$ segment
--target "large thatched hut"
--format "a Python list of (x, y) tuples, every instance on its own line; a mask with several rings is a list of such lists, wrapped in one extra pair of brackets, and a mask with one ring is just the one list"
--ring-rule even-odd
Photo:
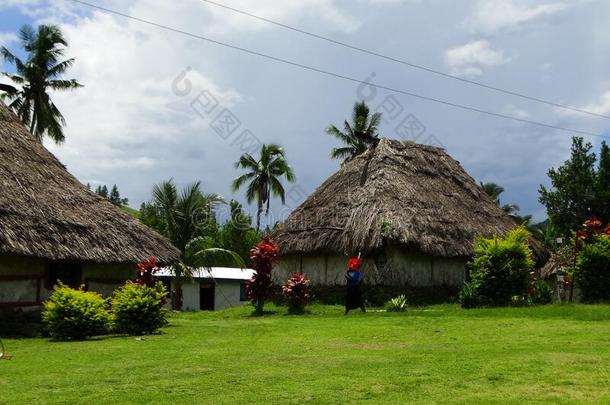
[(283, 280), (293, 271), (307, 273), (315, 284), (335, 285), (344, 283), (347, 255), (356, 255), (361, 252), (364, 259), (365, 280), (371, 283), (395, 286), (423, 287), (440, 285), (461, 286), (466, 276), (465, 264), (473, 254), (473, 242), (477, 236), (501, 235), (516, 226), (514, 220), (492, 201), (462, 167), (441, 148), (394, 140), (382, 139), (377, 145), (343, 166), (323, 184), (281, 224), (275, 235), (283, 256), (276, 269), (276, 277)]
[(135, 275), (134, 264), (154, 255), (162, 262), (169, 262), (180, 254), (167, 240), (109, 202), (86, 188), (46, 149), (36, 141), (13, 112), (0, 102), (0, 307), (39, 305), (47, 296), (58, 278), (68, 285), (77, 286), (83, 284), (89, 289), (108, 294), (119, 284)]

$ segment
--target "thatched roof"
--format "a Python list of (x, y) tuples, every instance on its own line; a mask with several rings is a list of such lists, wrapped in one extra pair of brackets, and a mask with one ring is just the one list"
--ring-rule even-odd
[(163, 263), (178, 257), (179, 251), (167, 240), (103, 198), (90, 191), (68, 172), (62, 164), (45, 148), (35, 140), (13, 112), (0, 102), (0, 252), (58, 260), (73, 260), (106, 263), (135, 263), (154, 255)]
[(386, 243), (398, 244), (414, 251), (444, 257), (463, 257), (473, 255), (473, 242), (476, 236), (502, 235), (516, 226), (514, 220), (492, 201), (456, 161), (441, 148), (394, 140), (382, 139), (377, 145), (345, 165), (327, 180), (302, 204), (292, 212), (274, 235), (283, 254), (313, 252), (371, 253)]

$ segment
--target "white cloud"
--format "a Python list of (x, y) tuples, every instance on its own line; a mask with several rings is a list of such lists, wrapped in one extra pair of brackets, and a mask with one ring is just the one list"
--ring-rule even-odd
[(5, 46), (9, 45), (14, 42), (18, 41), (18, 36), (14, 33), (6, 32), (0, 32), (0, 46)]
[(522, 0), (483, 0), (478, 2), (472, 15), (463, 20), (463, 24), (467, 30), (473, 33), (492, 34), (501, 30), (514, 28), (529, 21), (561, 12), (576, 3), (559, 2), (540, 4), (529, 4), (530, 2)]
[(526, 111), (515, 106), (516, 105), (508, 104), (503, 108), (502, 113), (506, 115), (512, 116), (516, 118), (525, 119), (529, 117), (529, 113)]
[[(579, 106), (576, 106), (578, 109), (591, 112), (597, 114), (606, 115), (610, 115), (610, 89), (601, 95), (596, 102), (594, 102)], [(554, 111), (561, 115), (567, 115), (574, 116), (583, 117), (582, 113), (565, 109), (558, 108)]]
[[(149, 1), (139, 0), (129, 7), (129, 11), (135, 15), (155, 21), (159, 21), (162, 15), (161, 21), (180, 21), (181, 25), (191, 26), (195, 32), (207, 34), (225, 35), (246, 32), (269, 31), (279, 29), (277, 26), (230, 10), (202, 2), (189, 3)], [(325, 29), (342, 32), (352, 32), (359, 27), (359, 21), (348, 14), (336, 4), (336, 0), (284, 0), (280, 1), (264, 0), (253, 2), (249, 0), (235, 0), (226, 3), (229, 7), (289, 25), (311, 25), (319, 29)], [(115, 1), (116, 7), (121, 7), (124, 3)]]
[(503, 50), (494, 50), (490, 45), (488, 41), (482, 40), (470, 42), (466, 44), (452, 48), (446, 51), (444, 57), (445, 64), (451, 69), (451, 74), (460, 76), (471, 77), (480, 76), (483, 72), (483, 67), (487, 67), (505, 64), (509, 62), (510, 58), (504, 56)]

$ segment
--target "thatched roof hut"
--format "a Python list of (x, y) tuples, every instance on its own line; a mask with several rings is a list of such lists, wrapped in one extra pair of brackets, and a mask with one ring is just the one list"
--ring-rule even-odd
[(178, 257), (179, 251), (167, 240), (103, 198), (90, 191), (77, 180), (50, 152), (34, 139), (15, 114), (0, 102), (0, 253), (56, 260), (66, 260), (99, 263), (136, 263), (153, 255), (163, 262), (168, 262)]
[(477, 236), (501, 235), (515, 227), (516, 223), (495, 203), (484, 192), (462, 167), (441, 148), (382, 138), (377, 145), (343, 166), (325, 182), (281, 224), (275, 235), (283, 255), (303, 257), (319, 254), (355, 255), (359, 252), (372, 257), (389, 245), (400, 251), (427, 257), (444, 258), (467, 258), (473, 254), (473, 242)]

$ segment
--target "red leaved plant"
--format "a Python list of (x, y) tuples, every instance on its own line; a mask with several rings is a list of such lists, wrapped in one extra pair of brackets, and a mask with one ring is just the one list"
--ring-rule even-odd
[(292, 271), (291, 278), (286, 281), (282, 288), (284, 297), (285, 297), (289, 308), (289, 313), (296, 314), (303, 313), (305, 307), (310, 299), (311, 293), (309, 285), (310, 281), (305, 274), (300, 274)]
[(274, 241), (269, 236), (265, 236), (261, 242), (250, 251), (250, 257), (254, 271), (252, 278), (247, 282), (246, 289), (246, 294), (255, 307), (255, 311), (259, 314), (263, 314), (263, 308), (265, 303), (274, 297), (274, 291), (272, 281), (272, 268), (279, 258), (279, 251)]

